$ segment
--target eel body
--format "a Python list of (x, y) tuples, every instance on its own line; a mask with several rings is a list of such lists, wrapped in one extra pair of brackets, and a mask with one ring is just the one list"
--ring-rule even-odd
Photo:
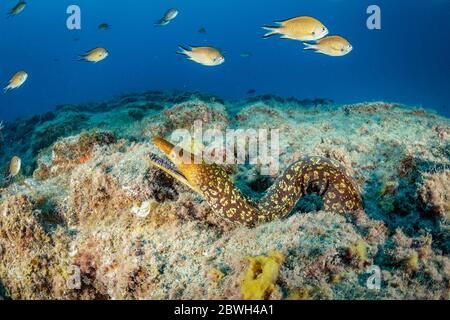
[(155, 145), (169, 158), (170, 162), (151, 154), (149, 158), (150, 163), (163, 170), (201, 195), (208, 203), (215, 213), (227, 220), (249, 227), (253, 227), (263, 223), (283, 218), (291, 212), (300, 198), (307, 194), (315, 193), (322, 197), (324, 205), (324, 210), (339, 213), (350, 212), (363, 209), (363, 204), (357, 185), (347, 173), (343, 166), (332, 160), (320, 157), (309, 157), (296, 162), (289, 167), (275, 182), (268, 190), (263, 198), (256, 202), (245, 196), (234, 184), (224, 169), (218, 164), (195, 163), (194, 156), (187, 151), (179, 148), (159, 137), (154, 139)]

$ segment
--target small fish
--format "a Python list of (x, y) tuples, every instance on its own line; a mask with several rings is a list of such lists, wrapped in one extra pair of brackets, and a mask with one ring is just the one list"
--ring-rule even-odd
[(110, 25), (106, 23), (103, 23), (99, 25), (98, 28), (100, 30), (106, 30), (110, 29)]
[(305, 44), (304, 50), (315, 50), (316, 52), (324, 54), (330, 56), (342, 56), (346, 55), (352, 51), (353, 49), (352, 45), (345, 39), (339, 36), (330, 36), (324, 38), (320, 40), (315, 44)]
[(55, 58), (54, 61), (55, 62), (60, 62), (60, 59), (59, 58)]
[(171, 8), (165, 13), (164, 17), (159, 20), (159, 21), (155, 23), (155, 26), (164, 26), (168, 24), (177, 17), (179, 13), (177, 9), (173, 8)]
[(77, 61), (85, 61), (90, 62), (97, 63), (105, 59), (109, 56), (109, 52), (104, 48), (99, 47), (91, 50), (86, 53), (82, 55), (80, 55), (80, 59)]
[(81, 39), (78, 38), (73, 38), (73, 41), (77, 42)]
[(252, 95), (252, 94), (256, 93), (256, 90), (254, 89), (252, 89), (247, 92), (248, 95)]
[(278, 25), (276, 26), (264, 26), (263, 29), (270, 31), (264, 35), (263, 38), (268, 38), (272, 36), (277, 34), (282, 35), (281, 38), (283, 39), (287, 39), (303, 41), (315, 41), (320, 39), (326, 36), (329, 32), (327, 28), (318, 20), (312, 17), (303, 16), (281, 21), (274, 22)]
[(8, 85), (4, 88), (4, 92), (7, 92), (11, 90), (16, 89), (20, 87), (24, 84), (28, 77), (28, 74), (24, 71), (19, 71), (9, 80)]
[(240, 53), (240, 56), (244, 58), (247, 58), (252, 56), (252, 53), (248, 51), (244, 51)]
[(206, 34), (207, 32), (206, 28), (202, 27), (197, 31), (202, 34)]
[(8, 16), (9, 17), (15, 16), (22, 12), (25, 8), (26, 6), (26, 2), (24, 1), (18, 1), (20, 2), (9, 11)]
[(17, 176), (20, 171), (21, 167), (21, 158), (15, 156), (11, 159), (10, 163), (9, 168), (6, 175), (6, 179), (9, 180)]
[(205, 66), (216, 66), (221, 65), (226, 60), (220, 50), (216, 49), (217, 48), (202, 46), (204, 47), (197, 47), (191, 46), (188, 48), (179, 45), (181, 51), (176, 52), (178, 54), (183, 55), (188, 57), (188, 59), (197, 63), (201, 64)]

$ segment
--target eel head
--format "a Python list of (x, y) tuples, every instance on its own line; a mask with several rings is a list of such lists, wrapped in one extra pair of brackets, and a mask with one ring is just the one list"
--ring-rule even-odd
[(150, 154), (148, 158), (150, 164), (162, 170), (173, 177), (180, 182), (201, 195), (202, 193), (199, 188), (201, 173), (204, 165), (200, 157), (200, 160), (196, 159), (196, 156), (183, 148), (174, 145), (168, 141), (159, 137), (153, 138), (153, 142), (158, 148), (158, 149), (164, 153), (167, 159), (161, 158), (155, 154)]

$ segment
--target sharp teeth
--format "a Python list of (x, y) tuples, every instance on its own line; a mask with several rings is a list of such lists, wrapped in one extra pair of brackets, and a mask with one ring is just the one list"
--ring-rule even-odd
[(151, 153), (149, 155), (149, 160), (158, 166), (164, 168), (169, 171), (181, 177), (182, 177), (186, 178), (184, 176), (172, 162), (166, 159), (164, 159), (155, 154)]

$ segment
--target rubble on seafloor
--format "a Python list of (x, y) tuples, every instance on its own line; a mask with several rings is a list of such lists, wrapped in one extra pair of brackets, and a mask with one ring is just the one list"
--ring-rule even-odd
[[(225, 101), (216, 96), (198, 93), (152, 91), (120, 97), (111, 101), (81, 105), (65, 105), (45, 114), (4, 124), (0, 138), (0, 163), (6, 171), (11, 156), (17, 155), (22, 158), (22, 172), (11, 181), (0, 181), (0, 299), (239, 299), (244, 298), (291, 299), (450, 299), (450, 120), (427, 110), (382, 102), (338, 106), (326, 99), (305, 100), (285, 99), (267, 95), (240, 101)], [(305, 155), (326, 156), (342, 163), (362, 188), (365, 210), (351, 217), (323, 211), (303, 200), (288, 218), (264, 224), (252, 229), (235, 226), (217, 217), (200, 197), (161, 171), (149, 166), (145, 155), (157, 151), (150, 140), (157, 135), (167, 137), (176, 129), (190, 129), (197, 119), (209, 128), (276, 128), (280, 131), (281, 170)], [(249, 196), (259, 197), (277, 177), (260, 175), (258, 166), (242, 165), (228, 168), (239, 188)], [(367, 285), (373, 265), (379, 267), (381, 288), (374, 288)]]

